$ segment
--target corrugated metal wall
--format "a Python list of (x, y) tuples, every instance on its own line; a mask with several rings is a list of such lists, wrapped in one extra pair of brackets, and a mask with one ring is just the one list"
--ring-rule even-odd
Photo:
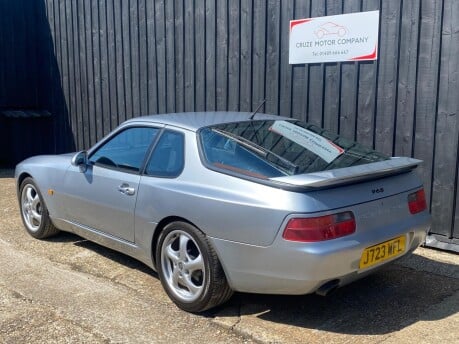
[[(458, 139), (459, 1), (451, 0), (268, 0), (77, 0), (43, 0), (38, 3), (46, 14), (52, 41), (40, 40), (51, 49), (57, 65), (59, 84), (63, 96), (54, 96), (53, 111), (58, 111), (60, 100), (77, 148), (88, 148), (125, 119), (146, 114), (201, 110), (229, 110), (252, 111), (265, 97), (267, 101), (262, 111), (304, 119), (371, 146), (387, 154), (413, 156), (426, 162), (419, 172), (424, 180), (429, 202), (434, 218), (434, 230), (441, 240), (450, 241), (453, 232), (459, 238), (458, 167)], [(292, 19), (365, 11), (380, 9), (379, 59), (375, 62), (355, 62), (297, 65), (288, 65), (288, 22)]]

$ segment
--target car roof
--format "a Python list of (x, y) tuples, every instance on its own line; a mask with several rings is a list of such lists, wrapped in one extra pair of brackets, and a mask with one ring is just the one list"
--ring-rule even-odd
[[(173, 126), (193, 131), (196, 131), (201, 128), (214, 125), (245, 121), (250, 121), (252, 113), (248, 112), (237, 112), (218, 111), (214, 112), (188, 112), (151, 115), (134, 118), (124, 122), (124, 124), (143, 123), (155, 123)], [(291, 118), (260, 113), (257, 113), (252, 120), (287, 120)]]

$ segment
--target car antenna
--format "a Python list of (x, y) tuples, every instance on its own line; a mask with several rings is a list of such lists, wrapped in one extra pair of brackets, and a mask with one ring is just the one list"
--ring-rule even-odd
[(250, 118), (250, 120), (253, 120), (254, 117), (260, 109), (265, 103), (266, 101), (266, 97), (259, 105), (256, 109), (251, 115)]

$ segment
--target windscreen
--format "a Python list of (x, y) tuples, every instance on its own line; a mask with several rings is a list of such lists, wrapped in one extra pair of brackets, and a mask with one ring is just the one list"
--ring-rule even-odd
[(310, 173), (382, 161), (390, 158), (369, 148), (331, 133), (316, 126), (299, 121), (271, 120), (262, 121), (248, 121), (224, 124), (204, 128), (199, 131), (199, 135), (205, 163), (209, 166), (263, 179), (292, 175)]

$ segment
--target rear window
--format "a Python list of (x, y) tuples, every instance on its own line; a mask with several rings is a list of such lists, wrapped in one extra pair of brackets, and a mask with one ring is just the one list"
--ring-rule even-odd
[(207, 166), (226, 170), (245, 175), (265, 179), (291, 175), (311, 173), (387, 160), (389, 157), (357, 143), (346, 139), (315, 126), (299, 121), (270, 120), (268, 121), (249, 121), (224, 124), (204, 128), (199, 131), (199, 136), (205, 162)]

